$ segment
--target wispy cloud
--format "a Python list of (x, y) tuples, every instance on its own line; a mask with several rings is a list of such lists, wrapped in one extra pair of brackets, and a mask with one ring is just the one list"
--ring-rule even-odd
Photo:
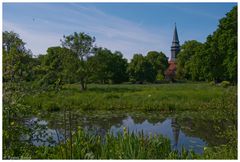
[(159, 30), (157, 31), (152, 31), (143, 27), (138, 24), (125, 19), (107, 14), (96, 8), (73, 4), (68, 4), (65, 6), (45, 5), (39, 6), (43, 8), (39, 12), (45, 12), (48, 16), (41, 15), (43, 16), (34, 17), (36, 23), (18, 24), (9, 20), (3, 20), (3, 30), (13, 30), (20, 34), (21, 38), (26, 42), (28, 47), (32, 50), (34, 54), (45, 53), (47, 48), (51, 46), (55, 46), (60, 44), (60, 40), (64, 34), (70, 34), (75, 31), (78, 32), (85, 32), (96, 37), (96, 42), (98, 46), (102, 46), (110, 49), (114, 51), (117, 50), (122, 52), (126, 58), (130, 59), (134, 53), (141, 53), (146, 54), (147, 51), (152, 50), (163, 50), (163, 51), (169, 48), (169, 39), (164, 31)]
[(4, 21), (3, 26), (3, 30), (12, 31), (13, 31), (19, 34), (21, 38), (26, 43), (26, 47), (30, 49), (33, 53), (34, 55), (39, 54), (45, 54), (48, 47), (54, 46), (58, 46), (60, 41), (60, 35), (57, 35), (50, 32), (43, 31), (39, 31), (28, 29), (27, 30), (19, 25), (15, 23), (7, 22), (9, 21)]

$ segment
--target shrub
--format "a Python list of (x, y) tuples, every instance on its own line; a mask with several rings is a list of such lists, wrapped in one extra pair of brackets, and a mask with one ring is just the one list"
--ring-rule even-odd
[(208, 83), (212, 86), (216, 85), (215, 84), (215, 83), (216, 82), (212, 81)]
[(230, 86), (230, 82), (228, 81), (222, 81), (220, 85), (225, 88), (229, 86)]

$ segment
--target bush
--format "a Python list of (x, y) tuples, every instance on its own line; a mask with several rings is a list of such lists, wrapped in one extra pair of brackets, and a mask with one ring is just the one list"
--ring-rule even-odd
[(215, 84), (215, 83), (216, 82), (212, 81), (208, 83), (212, 86), (216, 85)]
[(228, 81), (222, 81), (220, 85), (225, 88), (229, 86), (230, 86), (230, 82)]

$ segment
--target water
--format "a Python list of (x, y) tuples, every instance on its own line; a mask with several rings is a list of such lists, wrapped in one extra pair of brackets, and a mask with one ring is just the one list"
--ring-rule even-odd
[[(214, 131), (213, 126), (217, 124), (210, 121), (197, 120), (186, 118), (185, 119), (179, 118), (174, 115), (164, 115), (153, 113), (143, 114), (145, 113), (139, 113), (113, 112), (105, 111), (103, 112), (83, 113), (79, 113), (72, 116), (72, 123), (73, 131), (77, 129), (80, 126), (86, 131), (90, 133), (97, 134), (103, 136), (108, 132), (114, 133), (112, 135), (117, 135), (119, 133), (123, 133), (123, 128), (127, 128), (128, 132), (136, 134), (143, 133), (145, 136), (162, 135), (170, 140), (172, 149), (175, 150), (181, 151), (182, 147), (188, 150), (193, 150), (195, 153), (202, 154), (205, 146), (212, 145), (219, 142)], [(40, 129), (36, 129), (31, 140), (34, 145), (38, 146), (45, 145), (49, 146), (53, 146), (64, 140), (63, 120), (63, 113), (57, 113), (59, 114), (48, 115), (46, 120), (40, 120), (37, 118), (32, 118), (26, 122), (27, 124), (35, 129), (33, 125), (40, 125)]]
[(64, 137), (62, 133), (60, 133), (58, 129), (52, 129), (48, 128), (48, 122), (44, 120), (41, 120), (35, 117), (32, 118), (27, 120), (25, 123), (30, 129), (31, 127), (32, 132), (31, 136), (25, 136), (21, 138), (25, 140), (29, 140), (36, 146), (53, 146), (59, 143), (59, 142), (64, 140)]
[(152, 123), (151, 123), (147, 120), (141, 123), (135, 123), (131, 116), (128, 116), (127, 118), (122, 121), (122, 125), (120, 127), (113, 125), (109, 130), (115, 134), (116, 134), (123, 131), (123, 127), (126, 127), (130, 133), (134, 133), (137, 134), (143, 132), (144, 136), (148, 136), (156, 134), (156, 135), (160, 134), (168, 138), (171, 142), (172, 149), (176, 150), (181, 151), (182, 147), (183, 147), (188, 150), (190, 150), (190, 149), (199, 154), (203, 154), (203, 148), (208, 144), (200, 138), (188, 136), (185, 133), (181, 131), (181, 127), (179, 126), (175, 118), (168, 118), (162, 122)]

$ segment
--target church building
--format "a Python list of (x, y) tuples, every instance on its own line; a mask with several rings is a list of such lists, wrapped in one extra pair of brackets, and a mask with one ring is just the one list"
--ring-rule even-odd
[(169, 62), (167, 63), (169, 63), (169, 67), (168, 68), (165, 72), (165, 76), (167, 80), (169, 80), (173, 81), (175, 77), (176, 73), (176, 60), (177, 56), (180, 51), (180, 46), (178, 36), (177, 30), (176, 23), (175, 24), (173, 36), (173, 39), (171, 49), (171, 57)]

